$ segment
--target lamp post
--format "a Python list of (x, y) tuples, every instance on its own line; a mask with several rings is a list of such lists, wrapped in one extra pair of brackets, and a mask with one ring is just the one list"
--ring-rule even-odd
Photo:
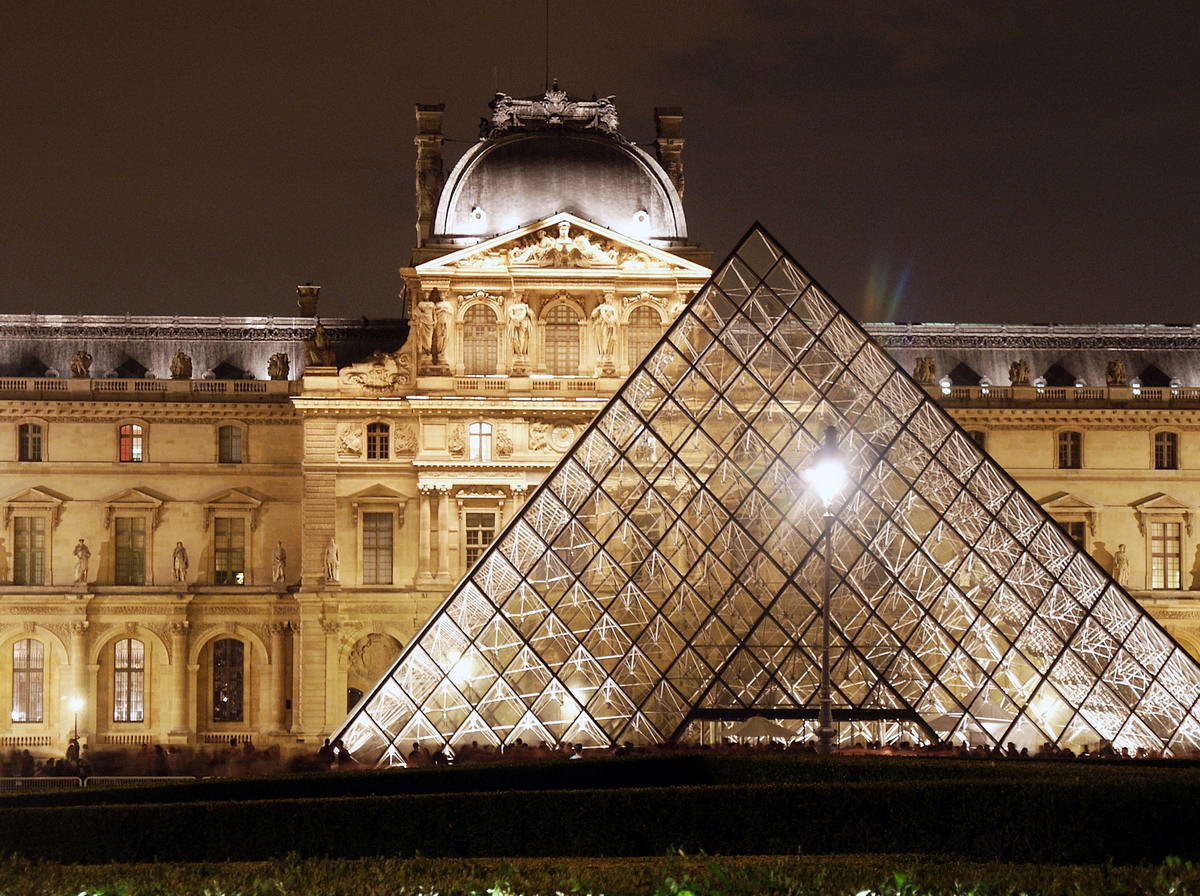
[(78, 716), (85, 706), (85, 702), (83, 698), (77, 696), (71, 698), (68, 705), (74, 716), (74, 739), (78, 742)]
[(830, 655), (830, 628), (833, 549), (832, 542), (832, 505), (848, 483), (848, 473), (844, 457), (837, 445), (837, 432), (833, 426), (827, 426), (824, 435), (824, 445), (818, 450), (814, 464), (803, 475), (824, 505), (824, 532), (825, 562), (822, 601), (822, 632), (821, 677), (819, 707), (818, 753), (828, 755), (834, 751), (834, 731), (832, 713)]

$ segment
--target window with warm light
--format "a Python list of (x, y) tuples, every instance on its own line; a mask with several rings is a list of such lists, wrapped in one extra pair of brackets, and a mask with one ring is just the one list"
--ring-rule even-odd
[(573, 308), (565, 304), (558, 304), (547, 313), (545, 324), (544, 361), (547, 372), (553, 375), (562, 375), (569, 376), (578, 374), (580, 359), (580, 337), (579, 316)]
[(11, 719), (13, 723), (41, 722), (43, 718), (44, 662), (44, 645), (36, 639), (23, 639), (15, 642), (12, 648), (12, 676)]
[(1181, 526), (1180, 522), (1152, 522), (1150, 526), (1151, 568), (1151, 588), (1158, 590), (1179, 590), (1181, 586), (1181, 557), (1182, 553)]
[(469, 459), (477, 461), (487, 461), (491, 460), (492, 436), (492, 426), (488, 423), (477, 422), (470, 424), (468, 431), (468, 437)]
[(1154, 468), (1158, 470), (1174, 470), (1179, 469), (1179, 436), (1176, 432), (1155, 432), (1154, 441)]
[(45, 585), (46, 559), (46, 518), (42, 516), (15, 516), (13, 520), (13, 585)]
[(39, 462), (43, 460), (43, 427), (39, 424), (28, 423), (18, 426), (18, 460), (22, 462)]
[(226, 722), (242, 722), (244, 718), (244, 646), (240, 640), (229, 638), (214, 641), (212, 648), (212, 690), (213, 696), (212, 721), (217, 723)]
[(376, 422), (367, 425), (367, 458), (374, 460), (385, 460), (389, 457), (390, 434), (390, 427), (387, 423)]
[(652, 308), (644, 305), (632, 310), (626, 329), (626, 338), (627, 358), (630, 368), (636, 367), (646, 356), (663, 334), (659, 313)]
[(246, 557), (246, 520), (241, 517), (217, 517), (213, 520), (214, 542), (213, 546), (214, 566), (214, 585), (245, 585)]
[(469, 375), (488, 375), (497, 373), (499, 326), (494, 312), (487, 305), (477, 304), (472, 306), (466, 311), (463, 321), (463, 360), (464, 372)]
[(394, 514), (387, 512), (364, 512), (362, 518), (362, 580), (363, 584), (393, 584)]
[(133, 638), (116, 641), (114, 648), (113, 720), (117, 722), (140, 722), (144, 720), (145, 651), (143, 642)]
[(1080, 469), (1082, 465), (1082, 434), (1077, 431), (1064, 431), (1057, 434), (1057, 465), (1059, 469)]
[(124, 424), (119, 427), (119, 462), (142, 462), (144, 458), (144, 428), (138, 424)]

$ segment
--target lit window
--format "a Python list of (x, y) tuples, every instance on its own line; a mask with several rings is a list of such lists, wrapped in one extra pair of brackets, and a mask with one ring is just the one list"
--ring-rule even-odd
[(496, 514), (492, 512), (482, 512), (470, 511), (465, 514), (466, 562), (468, 568), (478, 560), (484, 549), (494, 539), (496, 532)]
[(660, 317), (654, 309), (647, 306), (640, 306), (631, 313), (626, 331), (627, 341), (627, 357), (630, 368), (636, 367), (645, 357), (661, 337), (662, 331)]
[(1065, 431), (1059, 433), (1057, 439), (1057, 466), (1061, 469), (1081, 469), (1081, 456), (1082, 434), (1076, 431)]
[(24, 462), (39, 462), (43, 460), (43, 427), (38, 424), (21, 424), (18, 428), (18, 460)]
[(376, 422), (367, 425), (367, 459), (383, 460), (388, 458), (389, 454), (390, 428), (388, 424)]
[(1171, 432), (1157, 432), (1154, 438), (1154, 468), (1160, 470), (1173, 470), (1179, 468), (1179, 459), (1178, 455), (1179, 437), (1177, 433)]
[(146, 517), (137, 517), (117, 517), (114, 522), (116, 528), (115, 549), (115, 583), (119, 585), (145, 585), (146, 552)]
[(245, 556), (246, 550), (245, 519), (240, 517), (215, 517), (214, 522), (214, 585), (245, 585)]
[(117, 722), (141, 722), (144, 718), (144, 679), (145, 667), (144, 644), (138, 639), (124, 639), (116, 642), (114, 649), (113, 720)]
[(46, 519), (42, 516), (15, 516), (14, 521), (14, 558), (13, 583), (19, 585), (45, 585)]
[(243, 722), (244, 674), (244, 648), (242, 642), (236, 639), (226, 638), (214, 642), (212, 651), (213, 699), (212, 722)]
[(550, 310), (546, 317), (545, 332), (545, 350), (544, 359), (547, 372), (553, 375), (578, 375), (580, 359), (580, 338), (579, 317), (572, 307), (560, 303)]
[(463, 355), (464, 373), (474, 375), (482, 375), (495, 374), (497, 370), (499, 329), (495, 314), (488, 306), (477, 304), (468, 309), (463, 319)]
[(119, 462), (142, 462), (144, 457), (144, 430), (142, 426), (137, 424), (126, 424), (119, 427)]
[(471, 460), (482, 461), (489, 461), (491, 456), (492, 428), (491, 424), (485, 423), (471, 423), (468, 430), (469, 456)]
[(1153, 522), (1151, 526), (1151, 589), (1179, 590), (1181, 586), (1181, 539), (1180, 534), (1181, 524), (1177, 522)]
[(34, 639), (22, 639), (14, 643), (12, 650), (12, 697), (11, 720), (15, 722), (41, 722), (43, 718), (44, 644)]
[(394, 518), (392, 513), (382, 512), (363, 513), (363, 545), (362, 560), (363, 564), (362, 579), (363, 584), (393, 584), (393, 544)]
[(243, 433), (241, 427), (234, 425), (226, 425), (219, 428), (219, 463), (243, 463)]
[(986, 450), (986, 432), (977, 430), (968, 431), (968, 435), (977, 446), (982, 450)]

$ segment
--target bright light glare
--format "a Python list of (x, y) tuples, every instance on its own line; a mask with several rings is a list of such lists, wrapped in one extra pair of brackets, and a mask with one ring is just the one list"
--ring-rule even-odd
[(827, 509), (842, 492), (848, 481), (848, 473), (844, 461), (839, 457), (820, 457), (817, 462), (804, 473), (805, 479), (821, 500)]
[(74, 697), (69, 700), (68, 706), (70, 710), (75, 713), (82, 711), (85, 705), (84, 699), (80, 697)]

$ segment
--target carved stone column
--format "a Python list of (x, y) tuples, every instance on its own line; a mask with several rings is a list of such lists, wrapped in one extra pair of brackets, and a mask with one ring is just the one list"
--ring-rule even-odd
[(442, 157), (443, 136), (442, 129), (443, 104), (416, 104), (417, 134), (414, 141), (417, 148), (416, 169), (416, 215), (417, 247), (424, 246), (431, 236), (436, 205), (444, 180)]
[[(82, 737), (91, 727), (89, 722), (92, 717), (92, 707), (89, 700), (89, 665), (87, 655), (87, 641), (86, 634), (90, 623), (86, 620), (77, 620), (70, 623), (71, 641), (71, 660), (72, 678), (71, 691), (68, 697), (68, 702), (73, 699), (80, 699), (84, 701), (83, 707), (78, 714), (78, 727)], [(75, 715), (68, 707), (67, 725), (74, 731)]]
[(419, 525), (417, 582), (427, 582), (430, 578), (431, 548), (430, 542), (431, 528), (431, 499), (428, 487), (421, 487), (419, 497)]
[(444, 580), (450, 578), (449, 556), (450, 507), (449, 500), (449, 486), (439, 486), (439, 496), (438, 519), (438, 578)]
[(170, 630), (172, 669), (172, 695), (170, 711), (170, 736), (186, 737), (188, 733), (188, 652), (189, 640), (188, 636), (190, 625), (187, 620), (171, 622)]
[(682, 109), (678, 107), (655, 107), (656, 134), (655, 147), (658, 160), (662, 165), (682, 201), (685, 184), (682, 156), (684, 141), (682, 134), (682, 124), (683, 116)]
[(287, 622), (272, 622), (269, 627), (270, 637), (270, 684), (268, 697), (269, 703), (267, 718), (269, 733), (276, 734), (286, 733), (285, 722), (285, 679), (286, 659), (285, 655), (286, 645), (285, 636), (289, 627)]

